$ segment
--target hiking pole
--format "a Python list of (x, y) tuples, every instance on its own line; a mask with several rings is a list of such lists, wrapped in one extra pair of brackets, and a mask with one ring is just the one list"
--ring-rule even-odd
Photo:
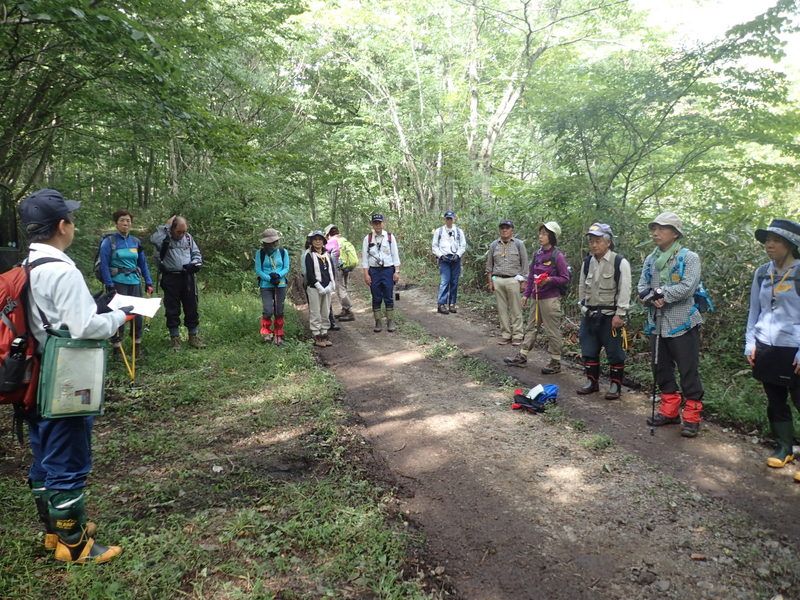
[(652, 356), (653, 356), (652, 363), (653, 382), (652, 389), (652, 409), (650, 431), (650, 435), (654, 437), (655, 431), (655, 425), (653, 424), (655, 419), (656, 391), (656, 378), (660, 341), (659, 317), (660, 309), (655, 309), (655, 328), (656, 332), (655, 337), (655, 347)]

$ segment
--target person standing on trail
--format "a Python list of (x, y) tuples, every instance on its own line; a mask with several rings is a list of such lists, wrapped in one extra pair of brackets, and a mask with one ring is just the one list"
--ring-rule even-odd
[(335, 279), (334, 268), (331, 257), (325, 250), (326, 237), (322, 231), (316, 230), (310, 233), (308, 237), (311, 244), (309, 252), (305, 256), (305, 267), (306, 289), (309, 302), (309, 326), (314, 339), (314, 346), (324, 347), (333, 345), (328, 336), (329, 322), (328, 317), (330, 309), (331, 295), (335, 288)]
[[(142, 297), (142, 283), (146, 284), (146, 291), (149, 296), (153, 291), (153, 283), (140, 240), (131, 234), (133, 215), (125, 209), (119, 209), (112, 214), (116, 228), (115, 232), (104, 236), (99, 248), (99, 259), (100, 273), (107, 293), (119, 293), (124, 295)], [(137, 315), (132, 326), (135, 334), (135, 356), (142, 357), (141, 347), (143, 327), (143, 319), (141, 315)], [(121, 340), (124, 330), (123, 326), (111, 339), (115, 355), (120, 352)]]
[(629, 262), (614, 250), (613, 229), (607, 224), (593, 223), (586, 232), (590, 255), (583, 260), (578, 289), (578, 301), (582, 314), (579, 336), (587, 383), (575, 391), (581, 395), (599, 392), (600, 350), (605, 348), (610, 370), (610, 387), (605, 395), (606, 399), (612, 400), (620, 398), (626, 355), (623, 342), (625, 319), (630, 305), (631, 287), (631, 271)]
[[(57, 190), (43, 189), (28, 196), (19, 204), (19, 212), (30, 243), (29, 254), (24, 263), (30, 265), (27, 322), (36, 342), (37, 353), (41, 353), (48, 336), (47, 329), (68, 329), (71, 338), (101, 340), (109, 337), (128, 320), (132, 305), (97, 315), (97, 306), (79, 270), (65, 252), (73, 242), (75, 230), (73, 212), (80, 207), (80, 202), (65, 200)], [(122, 553), (120, 546), (102, 546), (93, 539), (97, 527), (86, 518), (84, 489), (92, 464), (91, 436), (94, 416), (80, 416), (53, 418), (40, 417), (35, 405), (26, 415), (33, 461), (29, 471), (29, 483), (40, 519), (45, 526), (45, 549), (54, 550), (54, 560), (75, 564), (105, 563)]]
[(382, 325), (381, 304), (385, 306), (387, 332), (393, 332), (396, 328), (393, 320), (394, 306), (394, 285), (399, 281), (400, 265), (399, 249), (396, 238), (392, 233), (384, 230), (384, 216), (378, 212), (371, 216), (371, 232), (363, 238), (362, 249), (362, 266), (364, 270), (364, 282), (370, 287), (372, 299), (372, 308), (375, 321), (374, 332), (382, 332)]
[(287, 277), (290, 267), (290, 260), (288, 252), (285, 248), (280, 247), (278, 243), (282, 236), (277, 230), (269, 228), (262, 233), (261, 248), (255, 252), (255, 270), (257, 274), (262, 302), (261, 334), (263, 342), (273, 342), (278, 345), (282, 344), (284, 333), (284, 309), (287, 287)]
[[(352, 309), (352, 305), (348, 292), (349, 276), (357, 262), (357, 256), (352, 245), (339, 231), (335, 225), (330, 224), (323, 230), (327, 240), (326, 249), (334, 261), (336, 267), (335, 271), (336, 291), (342, 310), (335, 318), (343, 322), (354, 321), (354, 316)], [(347, 258), (351, 251), (355, 262), (352, 266), (346, 263)], [(335, 324), (332, 319), (331, 324)]]
[[(701, 263), (698, 255), (682, 246), (683, 228), (681, 219), (674, 212), (662, 212), (649, 225), (655, 249), (645, 260), (637, 288), (639, 300), (649, 308), (646, 332), (650, 335), (651, 353), (658, 359), (653, 361), (656, 384), (661, 393), (661, 402), (658, 414), (646, 420), (650, 426), (659, 426), (682, 423), (681, 436), (690, 438), (697, 437), (701, 419), (703, 388), (699, 372), (700, 326), (703, 322), (702, 314), (697, 308), (694, 297), (701, 280)], [(674, 373), (676, 366), (680, 376), (680, 389), (677, 384)], [(685, 399), (683, 418), (680, 414), (681, 404)]]
[(514, 237), (514, 226), (512, 220), (502, 220), (499, 224), (499, 238), (492, 242), (489, 249), (486, 266), (489, 293), (494, 293), (500, 322), (501, 336), (498, 343), (502, 345), (509, 344), (519, 346), (522, 342), (524, 334), (523, 321), (520, 293), (524, 288), (526, 280), (525, 274), (528, 266), (528, 255), (523, 241)]
[(457, 313), (457, 296), (459, 280), (461, 269), (461, 259), (467, 248), (466, 238), (463, 232), (455, 223), (456, 216), (453, 210), (447, 210), (443, 216), (445, 224), (434, 231), (432, 243), (432, 252), (437, 257), (440, 275), (440, 283), (437, 301), (438, 305), (437, 309), (439, 314)]
[(188, 222), (183, 216), (171, 216), (165, 225), (159, 225), (149, 241), (155, 246), (164, 299), (166, 322), (170, 337), (172, 349), (177, 350), (181, 349), (180, 326), (181, 305), (184, 313), (184, 324), (188, 330), (190, 346), (197, 349), (206, 347), (199, 337), (198, 291), (195, 274), (202, 268), (203, 262), (201, 253), (194, 239), (188, 232)]
[(563, 253), (557, 249), (557, 237), (561, 235), (561, 228), (557, 222), (552, 221), (545, 223), (540, 223), (538, 231), (540, 247), (536, 252), (530, 264), (525, 290), (520, 304), (524, 310), (530, 298), (534, 303), (520, 351), (516, 355), (503, 359), (507, 364), (521, 367), (527, 365), (527, 357), (534, 345), (537, 335), (537, 325), (541, 324), (548, 341), (548, 350), (551, 356), (549, 363), (541, 369), (541, 374), (555, 374), (561, 371), (561, 353), (563, 346), (563, 338), (561, 334), (561, 325), (562, 315), (561, 298), (565, 293), (571, 277), (568, 265)]
[[(767, 413), (773, 436), (778, 444), (777, 451), (766, 460), (769, 467), (781, 468), (793, 460), (794, 430), (791, 408), (787, 401), (787, 395), (800, 413), (800, 304), (800, 223), (783, 219), (774, 219), (766, 229), (756, 229), (755, 238), (763, 244), (770, 261), (758, 267), (755, 272), (750, 295), (750, 305), (745, 336), (745, 355), (753, 370), (753, 377), (762, 382), (768, 400)], [(794, 474), (795, 481), (800, 481), (800, 471)]]

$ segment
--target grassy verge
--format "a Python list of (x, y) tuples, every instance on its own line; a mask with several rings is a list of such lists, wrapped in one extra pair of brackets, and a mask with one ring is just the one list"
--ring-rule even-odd
[(94, 441), (95, 467), (90, 481), (89, 514), (99, 525), (98, 541), (123, 545), (124, 556), (104, 566), (78, 568), (56, 564), (42, 546), (34, 508), (24, 480), (28, 452), (12, 447), (9, 435), (1, 446), (7, 459), (0, 474), (0, 494), (5, 500), (0, 513), (4, 543), (0, 564), (0, 598), (31, 599), (78, 598), (96, 599), (225, 598), (285, 599), (326, 598), (430, 598), (418, 573), (407, 558), (418, 541), (407, 533), (401, 520), (392, 516), (390, 494), (373, 484), (362, 466), (360, 440), (348, 430), (337, 380), (315, 362), (297, 313), (287, 314), (287, 342), (281, 347), (261, 344), (258, 334), (259, 302), (245, 294), (220, 296), (207, 293), (202, 297), (202, 334), (209, 348), (171, 352), (162, 319), (156, 318), (145, 338), (144, 352), (134, 384), (119, 363), (109, 366), (107, 415), (96, 422)]

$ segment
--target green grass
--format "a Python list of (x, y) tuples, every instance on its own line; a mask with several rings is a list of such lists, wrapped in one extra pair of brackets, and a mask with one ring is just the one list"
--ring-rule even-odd
[(588, 450), (598, 454), (603, 452), (614, 445), (614, 440), (606, 434), (593, 434), (581, 442), (581, 445)]
[(86, 599), (237, 598), (274, 599), (360, 598), (412, 599), (432, 597), (406, 557), (419, 540), (411, 536), (390, 510), (391, 494), (371, 483), (354, 458), (361, 445), (345, 424), (346, 415), (339, 400), (341, 388), (334, 376), (317, 365), (297, 313), (287, 312), (287, 342), (281, 347), (259, 343), (260, 306), (255, 295), (204, 295), (201, 299), (201, 332), (208, 349), (171, 351), (162, 317), (156, 317), (145, 337), (144, 354), (132, 383), (120, 362), (109, 365), (107, 415), (97, 420), (94, 438), (95, 464), (89, 487), (88, 511), (99, 527), (98, 542), (122, 544), (124, 555), (104, 566), (77, 568), (55, 563), (41, 545), (40, 529), (23, 474), (28, 452), (3, 448), (12, 459), (0, 476), (0, 494), (5, 500), (0, 516), (5, 541), (0, 559), (0, 597), (30, 600), (78, 598)]

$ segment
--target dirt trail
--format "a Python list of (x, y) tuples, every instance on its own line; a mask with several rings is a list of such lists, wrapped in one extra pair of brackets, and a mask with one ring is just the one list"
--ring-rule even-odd
[[(397, 334), (373, 334), (371, 315), (362, 307), (355, 321), (333, 335), (335, 347), (321, 350), (321, 356), (343, 382), (349, 406), (362, 418), (364, 435), (395, 479), (401, 496), (401, 510), (427, 534), (429, 549), (461, 597), (475, 600), (693, 598), (800, 598), (800, 570), (795, 559), (800, 532), (797, 508), (800, 488), (791, 481), (794, 468), (770, 472), (764, 466), (765, 450), (742, 437), (708, 425), (697, 440), (682, 439), (676, 427), (659, 430), (653, 438), (644, 424), (649, 399), (629, 391), (621, 402), (579, 398), (571, 391), (582, 382), (577, 369), (544, 379), (538, 372), (546, 357), (532, 352), (527, 369), (508, 368), (501, 360), (510, 348), (497, 345), (490, 325), (472, 314), (438, 315), (432, 298), (418, 290), (404, 291), (398, 309), (406, 320), (419, 323), (434, 337), (444, 337), (470, 355), (486, 361), (528, 384), (555, 382), (561, 387), (560, 403), (569, 415), (557, 421), (509, 410), (510, 398), (491, 386), (473, 384), (447, 364), (427, 358), (416, 342)], [(615, 445), (601, 452), (591, 449), (604, 441), (597, 433), (611, 437)], [(583, 433), (571, 419), (582, 419), (589, 428)]]

